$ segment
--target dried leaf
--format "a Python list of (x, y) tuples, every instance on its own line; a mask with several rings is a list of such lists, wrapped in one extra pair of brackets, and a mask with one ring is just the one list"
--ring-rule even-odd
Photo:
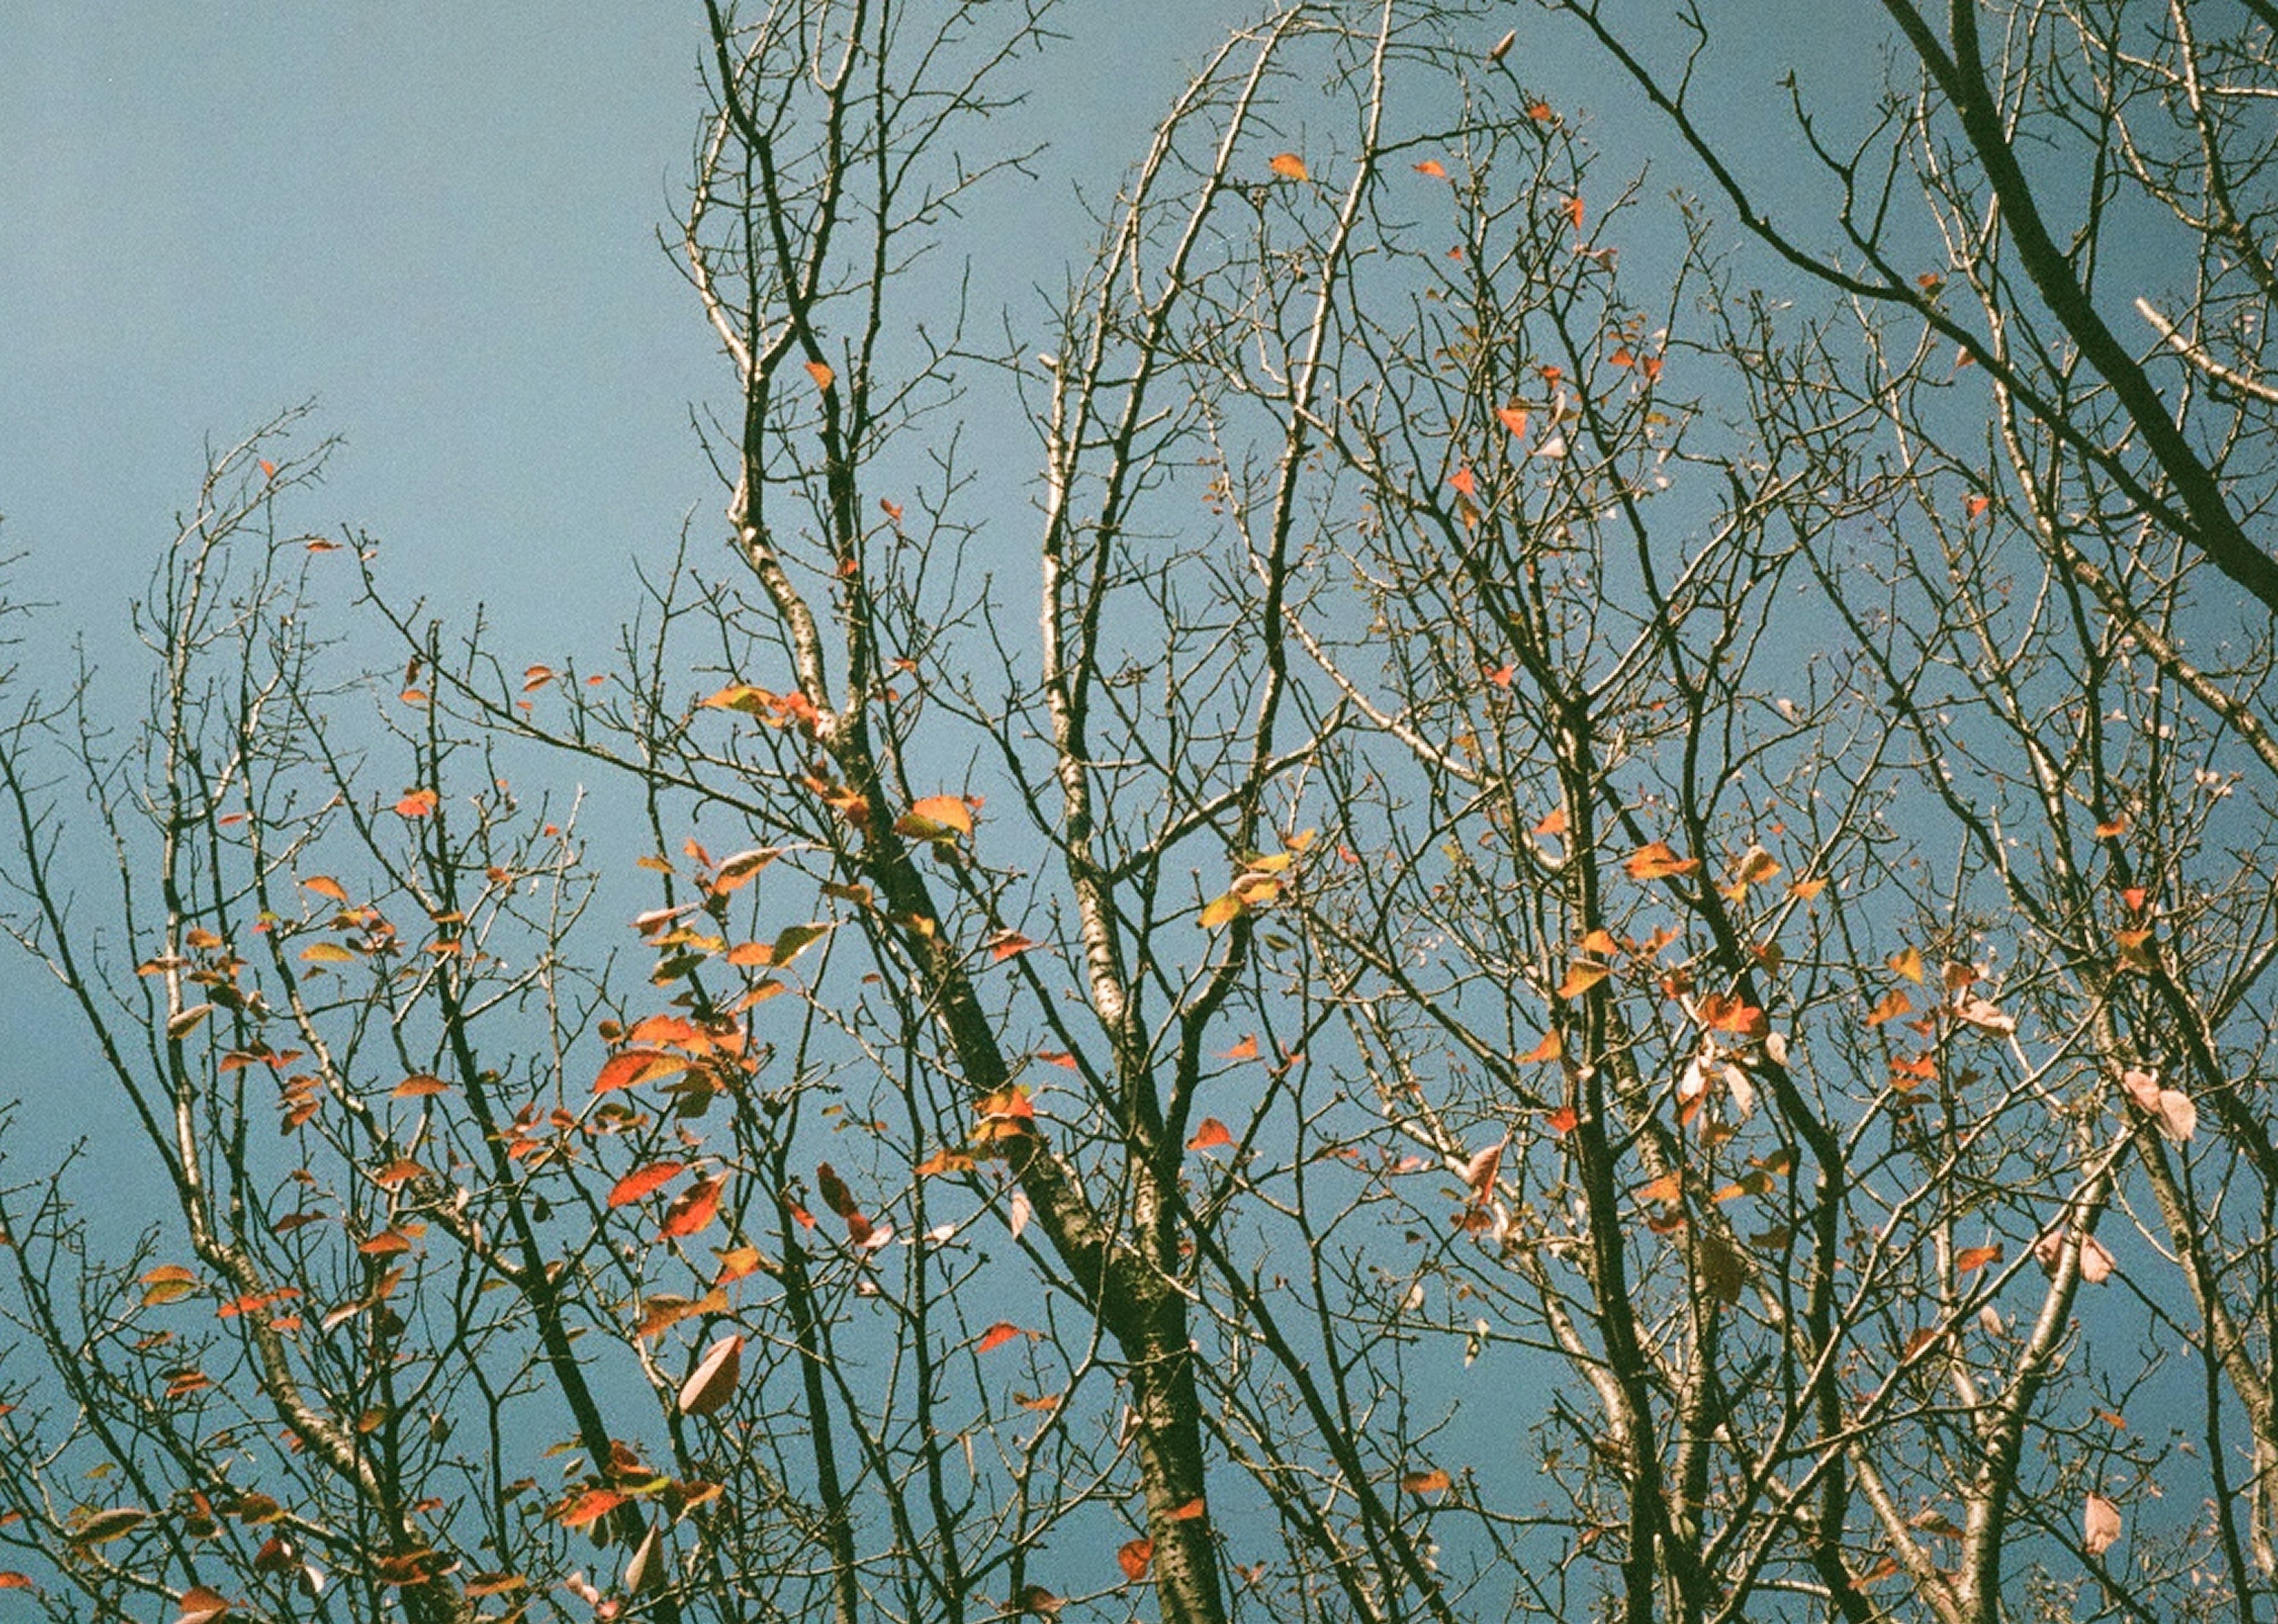
[(2122, 1532), (2122, 1520), (2119, 1507), (2114, 1501), (2099, 1494), (2091, 1493), (2086, 1497), (2083, 1511), (2083, 1547), (2090, 1556), (2098, 1556), (2119, 1541)]
[(684, 1414), (702, 1416), (714, 1413), (734, 1394), (740, 1374), (740, 1356), (745, 1339), (739, 1335), (728, 1335), (714, 1344), (687, 1378), (678, 1394), (679, 1407)]

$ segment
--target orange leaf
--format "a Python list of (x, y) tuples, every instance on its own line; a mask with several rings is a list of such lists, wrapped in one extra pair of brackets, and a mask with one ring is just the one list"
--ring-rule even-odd
[(1514, 438), (1524, 438), (1528, 430), (1529, 414), (1525, 409), (1514, 405), (1498, 408), (1496, 414), (1499, 420)]
[(1582, 230), (1586, 216), (1586, 206), (1583, 199), (1578, 195), (1565, 200), (1561, 210), (1578, 233)]
[(1030, 950), (1038, 944), (1018, 931), (1007, 929), (992, 937), (987, 944), (993, 960), (1000, 962)]
[(395, 803), (394, 810), (400, 815), (407, 819), (416, 819), (426, 817), (433, 812), (440, 802), (438, 792), (432, 789), (422, 789), (407, 793)]
[(1128, 1541), (1119, 1548), (1117, 1554), (1118, 1565), (1129, 1582), (1136, 1582), (1145, 1575), (1150, 1564), (1154, 1548), (1151, 1539), (1143, 1536)]
[(1173, 1521), (1181, 1521), (1200, 1519), (1207, 1513), (1206, 1500), (1202, 1497), (1196, 1497), (1168, 1513), (1167, 1520)]
[(1656, 841), (1640, 849), (1624, 861), (1624, 870), (1632, 880), (1649, 881), (1680, 876), (1696, 871), (1700, 865), (1698, 859), (1680, 858), (1666, 842)]
[(391, 1097), (401, 1099), (430, 1096), (450, 1092), (452, 1086), (441, 1079), (429, 1074), (418, 1074), (408, 1078), (391, 1091)]
[(2001, 1260), (2004, 1248), (1999, 1244), (1966, 1248), (1955, 1255), (1954, 1267), (1957, 1273), (1968, 1273)]
[(1563, 1054), (1563, 1037), (1556, 1027), (1546, 1032), (1540, 1042), (1531, 1050), (1518, 1057), (1520, 1064), (1542, 1064), (1559, 1059)]
[(1900, 953), (1890, 956), (1885, 961), (1888, 967), (1893, 973), (1919, 985), (1924, 980), (1923, 961), (1919, 949), (1910, 946)]
[(654, 1048), (638, 1048), (623, 1050), (608, 1060), (598, 1076), (592, 1091), (596, 1094), (631, 1087), (687, 1071), (692, 1063), (686, 1056), (677, 1056)]
[(715, 1177), (703, 1179), (672, 1201), (666, 1209), (661, 1233), (664, 1238), (686, 1237), (701, 1231), (715, 1219), (725, 1178)]
[(1201, 1151), (1234, 1142), (1234, 1136), (1224, 1123), (1214, 1117), (1205, 1117), (1199, 1125), (1196, 1134), (1186, 1143), (1189, 1150)]
[(715, 872), (710, 888), (716, 895), (730, 893), (753, 880), (780, 854), (777, 849), (755, 849), (735, 854), (722, 860)]
[(819, 389), (828, 391), (835, 379), (835, 373), (828, 364), (819, 361), (809, 361), (804, 363), (805, 370), (813, 379)]
[(1681, 1200), (1682, 1187), (1681, 1174), (1672, 1170), (1650, 1181), (1638, 1189), (1637, 1195), (1643, 1201), (1663, 1204), (1674, 1203)]
[(1878, 1025), (1910, 1011), (1913, 1007), (1910, 998), (1902, 989), (1892, 989), (1877, 1003), (1865, 1018), (1865, 1024), (1870, 1026)]
[(625, 1495), (606, 1489), (592, 1489), (572, 1501), (561, 1512), (559, 1520), (566, 1527), (575, 1528), (590, 1525), (627, 1502)]
[(1565, 977), (1556, 990), (1556, 995), (1563, 999), (1572, 999), (1579, 996), (1607, 979), (1611, 972), (1607, 965), (1588, 960), (1576, 960), (1571, 964)]
[(1573, 1131), (1579, 1123), (1578, 1114), (1570, 1107), (1562, 1107), (1551, 1111), (1546, 1118), (1547, 1124), (1555, 1133), (1563, 1136)]
[(1447, 1471), (1441, 1468), (1433, 1468), (1405, 1473), (1400, 1480), (1401, 1487), (1407, 1491), (1420, 1494), (1444, 1492), (1452, 1487), (1452, 1478)]
[(310, 877), (300, 881), (302, 888), (344, 904), (348, 901), (348, 894), (338, 881), (330, 876), (319, 874)]
[(1016, 1339), (1024, 1334), (1021, 1327), (1007, 1322), (998, 1322), (989, 1327), (976, 1342), (976, 1352), (985, 1353)]
[(1447, 172), (1440, 161), (1428, 159), (1414, 165), (1415, 172), (1435, 179), (1446, 179)]
[(1461, 495), (1468, 498), (1476, 495), (1477, 484), (1475, 476), (1468, 465), (1456, 469), (1448, 480), (1449, 484)]
[(608, 1194), (607, 1204), (613, 1208), (625, 1206), (639, 1200), (666, 1185), (685, 1170), (683, 1163), (662, 1161), (631, 1171), (615, 1184)]
[(1233, 1046), (1220, 1055), (1219, 1058), (1233, 1061), (1245, 1061), (1257, 1058), (1260, 1053), (1256, 1034), (1246, 1034)]
[(961, 797), (943, 795), (919, 799), (894, 825), (895, 832), (907, 838), (928, 840), (952, 839), (956, 835), (970, 835), (974, 826), (970, 808)]
[(1296, 154), (1286, 152), (1273, 156), (1269, 161), (1269, 168), (1276, 176), (1301, 181), (1308, 179), (1308, 170), (1303, 160)]

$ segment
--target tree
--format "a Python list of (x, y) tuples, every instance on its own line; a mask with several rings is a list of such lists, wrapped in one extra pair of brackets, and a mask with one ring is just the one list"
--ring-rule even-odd
[[(1483, 16), (1451, 5), (1289, 6), (1227, 35), (1165, 114), (1035, 346), (982, 340), (927, 273), (970, 189), (1022, 169), (1018, 91), (1058, 46), (1040, 9), (784, 4), (751, 21), (710, 4), (709, 107), (678, 253), (733, 384), (706, 443), (724, 489), (728, 545), (659, 567), (611, 670), (530, 662), (393, 595), (362, 543), (294, 533), (299, 494), (329, 453), (291, 416), (219, 455), (144, 607), (156, 675), (141, 725), (115, 745), (80, 693), (23, 702), (4, 739), (17, 937), (59, 983), (172, 1193), (169, 1221), (108, 1261), (62, 1179), (12, 1186), (2, 1202), (18, 1330), (0, 1458), (21, 1583), (57, 1618), (901, 1617), (1787, 1617), (2257, 1616), (2276, 1517), (2267, 973), (2267, 630), (2230, 625), (2208, 572), (2252, 586), (2259, 385), (2208, 331), (2223, 298), (2152, 335), (2177, 391), (2229, 390), (2220, 428), (2137, 404), (2091, 348), (2049, 342), (1983, 228), (1930, 272), (1862, 225), (1838, 261), (1768, 225), (1686, 103), (1594, 9), (1566, 7), (1649, 90), (1748, 231), (1851, 300), (1800, 315), (1759, 294), (1712, 207), (1646, 205)], [(2131, 88), (2081, 140), (2093, 197), (2128, 183), (2201, 217), (2142, 126), (2162, 94), (2262, 72), (2251, 22), (2219, 48), (2129, 19), (2098, 34)], [(1959, 220), (1973, 150), (2013, 222), (1956, 43), (1887, 140)], [(1024, 537), (959, 422), (1011, 410), (1040, 440)], [(2022, 12), (1997, 111), (2071, 93), (2054, 12)], [(89, 925), (57, 774), (85, 783), (118, 872)], [(317, 629), (360, 558), (362, 632), (390, 639), (387, 675)], [(2257, 164), (2212, 113), (2199, 125), (2248, 243)], [(2063, 148), (2016, 185), (2065, 185)]]

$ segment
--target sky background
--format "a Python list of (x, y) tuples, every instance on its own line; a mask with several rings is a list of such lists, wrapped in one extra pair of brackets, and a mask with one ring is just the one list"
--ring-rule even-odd
[[(701, 118), (699, 4), (577, 6), (354, 0), (316, 6), (128, 0), (100, 15), (59, 0), (0, 0), (0, 554), (16, 555), (0, 594), (52, 606), (15, 628), (18, 680), (53, 690), (71, 680), (79, 641), (109, 681), (98, 705), (131, 717), (145, 683), (126, 613), (195, 494), (207, 454), (291, 405), (315, 402), (302, 433), (343, 437), (321, 492), (294, 499), (293, 522), (376, 537), (384, 589), (460, 621), (483, 602), (502, 659), (605, 664), (618, 623), (638, 606), (634, 562), (669, 558), (685, 526), (699, 548), (720, 540), (722, 497), (690, 425), (692, 410), (732, 398), (731, 376), (656, 233), (678, 220)], [(1059, 14), (1072, 38), (1047, 58), (1004, 141), (1051, 144), (1038, 178), (984, 191), (969, 218), (979, 327), (1005, 309), (1024, 343), (1045, 332), (1045, 303), (1093, 235), (1074, 187), (1106, 198), (1195, 59), (1255, 10), (1227, 0), (1077, 1)], [(1853, 94), (1872, 80), (1872, 33), (1808, 22), (1804, 0), (1747, 0), (1701, 88), (1715, 116), (1743, 137), (1785, 125), (1781, 73)], [(1475, 17), (1480, 52), (1515, 23), (1519, 78), (1581, 123), (1605, 153), (1608, 187), (1653, 161), (1647, 199), (1693, 180), (1661, 130), (1564, 33), (1529, 5)], [(0, 980), (0, 1029), (35, 1034), (0, 1066), (0, 1099), (55, 1100), (47, 1079), (73, 1075), (74, 1032), (48, 985), (17, 974)], [(978, 539), (984, 564), (1027, 549), (1028, 425), (993, 420), (979, 426), (1013, 461), (1000, 525)], [(31, 1113), (34, 1140), (100, 1127), (80, 1109)], [(99, 911), (109, 885), (91, 849), (87, 906)], [(1771, 196), (1793, 195), (1793, 176), (1766, 169)], [(1737, 149), (1777, 156), (1770, 138)]]
[[(0, 0), (0, 550), (29, 554), (14, 595), (56, 602), (99, 653), (124, 629), (120, 613), (195, 488), (207, 443), (226, 443), (284, 407), (315, 400), (311, 430), (346, 438), (328, 486), (332, 513), (381, 538), (392, 576), (440, 601), (488, 599), (510, 629), (577, 624), (604, 637), (626, 599), (630, 560), (669, 546), (689, 514), (716, 526), (718, 499), (688, 425), (692, 403), (720, 397), (726, 375), (692, 301), (654, 237), (680, 210), (701, 107), (696, 75), (703, 13), (693, 3), (561, 8), (523, 4), (121, 4), (95, 19), (79, 4)], [(1113, 6), (1084, 2), (1062, 14), (1075, 40), (1056, 55), (1021, 124), (1054, 144), (1048, 182), (990, 194), (978, 239), (1017, 250), (982, 271), (981, 307), (1004, 302), (1027, 320), (1088, 234), (1067, 180), (1107, 186), (1130, 159), (1180, 69), (1253, 8), (1212, 0)], [(1632, 110), (1533, 9), (1513, 6), (1523, 77), (1596, 120), (1594, 133), (1627, 167)], [(1866, 37), (1840, 27), (1780, 28), (1798, 6), (1745, 5), (1735, 24), (1824, 68)], [(1778, 60), (1738, 52), (1729, 114), (1744, 124), (1776, 115)], [(1505, 19), (1479, 19), (1483, 46)]]

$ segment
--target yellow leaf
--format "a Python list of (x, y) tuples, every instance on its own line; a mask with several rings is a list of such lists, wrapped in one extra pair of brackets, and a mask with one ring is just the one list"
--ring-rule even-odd
[(1204, 904), (1199, 915), (1199, 922), (1204, 929), (1216, 929), (1232, 922), (1245, 911), (1245, 903), (1236, 893), (1230, 891)]

